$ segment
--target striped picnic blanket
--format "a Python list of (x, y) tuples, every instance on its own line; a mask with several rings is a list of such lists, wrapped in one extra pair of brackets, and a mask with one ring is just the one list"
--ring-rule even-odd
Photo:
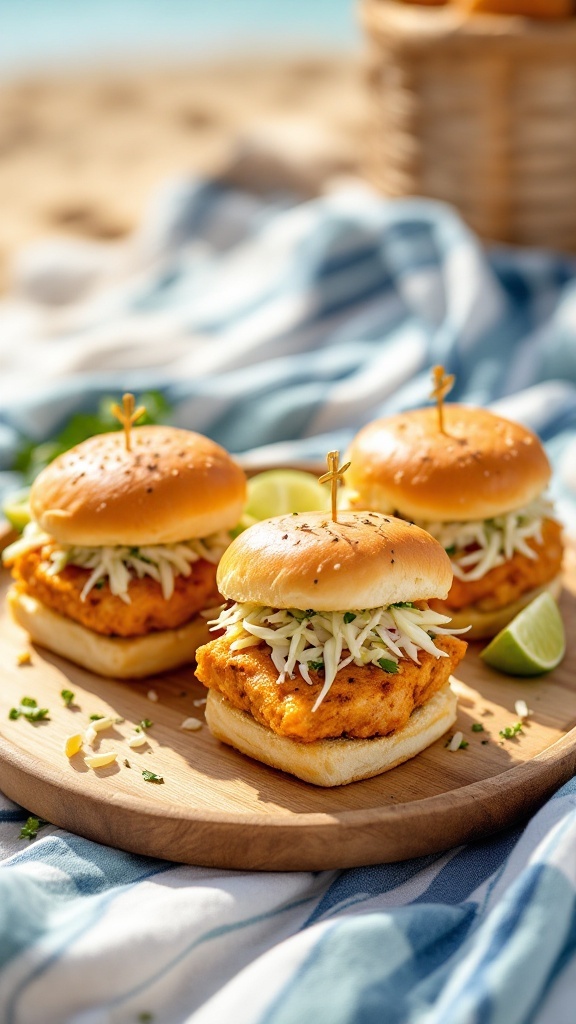
[[(371, 418), (427, 401), (430, 367), (439, 361), (458, 378), (453, 398), (487, 405), (528, 424), (543, 437), (555, 467), (554, 495), (566, 524), (576, 529), (576, 263), (566, 257), (502, 248), (486, 250), (448, 207), (424, 200), (386, 202), (361, 186), (299, 204), (282, 195), (255, 197), (214, 182), (180, 181), (165, 185), (135, 236), (123, 244), (46, 243), (24, 253), (16, 269), (14, 292), (0, 306), (0, 486), (6, 490), (19, 482), (11, 466), (23, 436), (47, 439), (76, 411), (94, 409), (101, 396), (155, 388), (168, 397), (176, 424), (200, 430), (259, 465), (322, 457)], [(0, 1019), (7, 1024), (122, 1024), (146, 1020), (161, 1024), (298, 1024), (312, 1018), (320, 1024), (573, 1024), (576, 975), (576, 783), (564, 786), (526, 825), (449, 853), (396, 864), (337, 871), (260, 874), (180, 866), (112, 850), (46, 825), (32, 841), (17, 838), (28, 813), (2, 797), (0, 810)]]

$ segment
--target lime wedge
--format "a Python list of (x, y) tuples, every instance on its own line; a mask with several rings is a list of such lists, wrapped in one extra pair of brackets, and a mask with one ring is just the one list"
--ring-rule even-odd
[(543, 592), (529, 604), (501, 631), (492, 640), (479, 654), (487, 664), (508, 674), (526, 676), (538, 675), (551, 670), (559, 664), (565, 654), (565, 633), (562, 618), (556, 602), (548, 592)]
[(29, 505), (29, 500), (30, 488), (25, 488), (9, 495), (2, 507), (2, 513), (13, 528), (21, 532), (28, 523), (31, 517)]
[(264, 471), (248, 480), (247, 491), (247, 504), (244, 511), (244, 518), (256, 520), (256, 521), (292, 512), (303, 512), (328, 509), (330, 501), (330, 492), (328, 488), (319, 484), (317, 478), (311, 474), (300, 470), (279, 469)]

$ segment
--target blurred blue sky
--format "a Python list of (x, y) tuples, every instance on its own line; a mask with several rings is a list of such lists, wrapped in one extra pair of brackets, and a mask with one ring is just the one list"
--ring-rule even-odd
[(292, 50), (314, 52), (355, 48), (358, 41), (354, 0), (190, 0), (0, 0), (0, 74), (5, 76), (37, 70), (72, 69), (106, 61), (114, 64), (167, 57), (180, 61), (249, 52), (284, 52)]

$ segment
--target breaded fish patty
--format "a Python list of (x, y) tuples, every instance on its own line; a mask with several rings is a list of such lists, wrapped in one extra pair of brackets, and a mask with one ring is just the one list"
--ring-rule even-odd
[(324, 683), (324, 673), (310, 670), (313, 685), (307, 684), (299, 674), (283, 683), (277, 683), (278, 673), (271, 660), (268, 647), (264, 644), (237, 651), (230, 651), (232, 638), (224, 636), (198, 648), (196, 675), (203, 684), (219, 691), (236, 707), (250, 713), (254, 719), (278, 734), (304, 742), (337, 737), (365, 738), (387, 735), (403, 727), (414, 710), (440, 690), (465, 654), (467, 643), (450, 636), (436, 636), (434, 644), (449, 656), (437, 658), (420, 650), (420, 666), (407, 659), (400, 660), (397, 674), (391, 674), (374, 665), (358, 667), (351, 664), (338, 673), (329, 691), (316, 711), (311, 711)]
[(97, 633), (112, 636), (129, 637), (145, 635), (153, 631), (173, 629), (183, 625), (199, 611), (220, 601), (216, 586), (216, 566), (202, 559), (192, 563), (190, 576), (176, 575), (173, 595), (167, 601), (163, 596), (160, 584), (149, 577), (131, 579), (128, 590), (130, 604), (111, 592), (107, 581), (100, 588), (93, 587), (82, 602), (80, 595), (91, 571), (71, 564), (55, 575), (48, 575), (49, 564), (43, 559), (41, 550), (37, 549), (23, 554), (15, 560), (12, 570), (18, 588), (35, 597), (45, 605), (78, 622)]
[(554, 520), (545, 519), (543, 523), (542, 535), (543, 543), (539, 544), (533, 539), (528, 540), (528, 544), (538, 555), (538, 559), (531, 559), (517, 551), (512, 558), (487, 572), (480, 580), (464, 581), (454, 578), (448, 597), (444, 600), (433, 599), (428, 603), (435, 610), (448, 615), (456, 611), (473, 605), (484, 611), (492, 611), (512, 603), (525, 593), (546, 584), (557, 576), (561, 569), (563, 551), (562, 540), (562, 527)]

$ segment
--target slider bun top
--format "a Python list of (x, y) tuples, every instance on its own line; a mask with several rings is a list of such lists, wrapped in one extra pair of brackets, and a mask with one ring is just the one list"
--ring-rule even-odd
[(336, 524), (325, 511), (284, 515), (256, 523), (237, 537), (223, 555), (217, 573), (218, 590), (228, 599), (278, 608), (290, 608), (340, 611), (364, 609), (400, 602), (446, 596), (452, 583), (452, 571), (449, 559), (441, 545), (422, 529), (395, 518), (372, 512), (339, 511)]
[(537, 436), (523, 426), (483, 409), (449, 404), (444, 406), (444, 433), (439, 432), (437, 408), (431, 406), (377, 420), (364, 427), (353, 440), (346, 457), (352, 462), (346, 481), (352, 506), (394, 512), (404, 517), (424, 520), (462, 521), (490, 518), (527, 505), (545, 489), (550, 479), (551, 469), (545, 452)]
[(166, 544), (208, 535), (236, 525), (243, 511), (246, 487), (244, 473), (222, 447), (200, 434), (168, 426), (141, 426), (131, 430), (131, 451), (126, 450), (124, 430), (94, 436), (59, 456), (40, 473), (32, 487), (30, 502), (32, 515), (41, 528), (61, 543), (85, 546)]

